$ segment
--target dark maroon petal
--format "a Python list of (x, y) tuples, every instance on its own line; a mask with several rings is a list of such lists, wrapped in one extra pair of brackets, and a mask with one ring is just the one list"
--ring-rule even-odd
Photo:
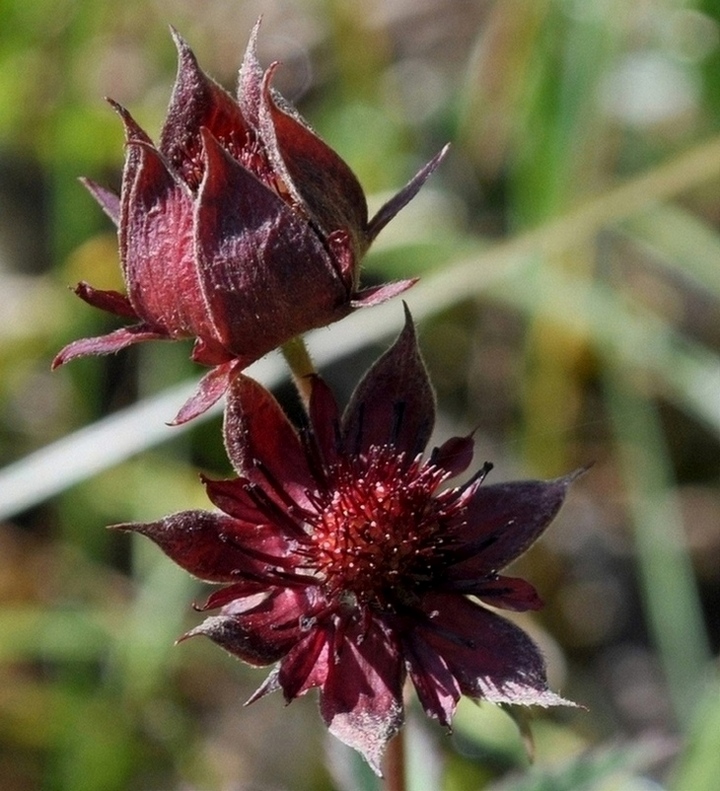
[(159, 150), (165, 155), (175, 171), (194, 189), (199, 185), (202, 175), (201, 165), (202, 155), (201, 128), (206, 128), (227, 148), (238, 156), (239, 152), (246, 143), (249, 129), (237, 104), (231, 96), (201, 70), (194, 55), (188, 45), (177, 32), (170, 28), (178, 51), (178, 71), (165, 123), (160, 138)]
[(328, 386), (320, 377), (315, 375), (312, 379), (312, 386), (309, 407), (309, 414), (314, 436), (324, 461), (327, 466), (334, 464), (338, 459), (341, 448), (340, 427), (340, 414), (334, 395)]
[(211, 480), (201, 476), (206, 488), (209, 499), (219, 509), (236, 519), (257, 524), (267, 524), (267, 516), (260, 511), (255, 502), (251, 499), (246, 490), (249, 482), (245, 479)]
[(231, 159), (212, 137), (205, 135), (206, 173), (199, 193), (196, 220), (196, 248), (201, 279), (220, 338), (226, 347), (247, 364), (300, 333), (333, 322), (350, 311), (346, 290), (319, 238), (309, 224), (245, 168)]
[(172, 176), (159, 152), (147, 144), (129, 144), (122, 193), (122, 219), (120, 227), (120, 245), (129, 298), (137, 312), (147, 321), (161, 325), (175, 338), (201, 335), (217, 338), (199, 281), (194, 252), (193, 201), (188, 189)]
[(443, 725), (449, 726), (461, 694), (458, 683), (442, 657), (432, 647), (416, 634), (415, 629), (409, 629), (403, 637), (403, 649), (410, 676), (421, 704), (427, 715), (436, 719)]
[(389, 350), (376, 361), (358, 385), (343, 416), (342, 433), (346, 452), (352, 454), (365, 453), (372, 446), (392, 445), (400, 452), (406, 452), (409, 461), (416, 455), (423, 451), (433, 429), (435, 414), (434, 396), (425, 367), (419, 352), (412, 318), (406, 306), (406, 320), (404, 329)]
[(229, 517), (220, 523), (220, 538), (241, 555), (253, 561), (254, 565), (246, 561), (245, 566), (250, 574), (256, 569), (258, 574), (292, 568), (298, 564), (298, 558), (293, 554), (297, 542), (288, 539), (286, 535), (273, 524), (244, 521)]
[(133, 531), (146, 536), (159, 546), (176, 564), (202, 580), (219, 583), (238, 582), (245, 576), (254, 579), (268, 574), (268, 564), (262, 556), (275, 556), (279, 565), (288, 554), (288, 548), (284, 538), (271, 529), (245, 524), (224, 515), (196, 510), (177, 513), (153, 523), (133, 523), (114, 525), (113, 529)]
[(259, 111), (259, 132), (274, 170), (294, 198), (306, 207), (325, 235), (340, 228), (350, 232), (358, 259), (369, 245), (365, 237), (367, 221), (367, 207), (364, 193), (355, 175), (345, 162), (311, 130), (295, 109), (276, 95), (272, 95), (269, 86), (276, 63), (264, 75)]
[(284, 536), (295, 544), (305, 544), (309, 541), (305, 525), (306, 512), (300, 512), (296, 505), (290, 501), (284, 503), (266, 492), (265, 488), (258, 492), (258, 486), (245, 478), (224, 481), (210, 481), (205, 479), (208, 495), (211, 501), (224, 512), (243, 522), (269, 526), (279, 536)]
[(489, 578), (454, 579), (450, 584), (442, 585), (442, 589), (459, 593), (470, 594), (482, 599), (490, 605), (494, 607), (520, 612), (540, 609), (543, 605), (542, 601), (534, 587), (523, 579), (499, 575)]
[(579, 473), (575, 473), (549, 482), (535, 481), (512, 482), (488, 486), (477, 484), (469, 491), (466, 508), (459, 515), (457, 523), (446, 526), (459, 544), (447, 573), (449, 580), (462, 580), (484, 577), (503, 568), (529, 548), (550, 523), (562, 505), (569, 486)]
[(449, 477), (453, 477), (465, 471), (471, 463), (474, 453), (474, 441), (471, 435), (466, 437), (455, 437), (451, 438), (433, 451), (431, 459), (434, 465), (446, 471)]
[(507, 620), (461, 596), (450, 594), (430, 594), (423, 600), (423, 608), (430, 618), (417, 626), (417, 639), (425, 639), (432, 649), (439, 653), (458, 682), (463, 694), (497, 703), (525, 705), (574, 705), (550, 691), (547, 685), (545, 663), (537, 647), (522, 630)]
[(323, 718), (332, 734), (361, 753), (376, 773), (380, 775), (380, 762), (387, 743), (401, 729), (404, 719), (402, 688), (404, 677), (403, 663), (396, 644), (381, 624), (375, 620), (371, 620), (366, 630), (355, 624), (337, 640), (334, 647), (334, 661), (330, 667), (326, 682), (321, 690), (320, 708)]
[(111, 290), (102, 290), (96, 289), (84, 282), (79, 282), (74, 290), (75, 294), (92, 306), (120, 316), (137, 319), (139, 318), (127, 297), (119, 292)]
[(229, 585), (213, 592), (202, 605), (193, 605), (196, 610), (203, 612), (212, 609), (223, 607), (238, 598), (243, 599), (262, 593), (266, 594), (269, 588), (268, 582), (250, 579)]
[(353, 241), (349, 232), (343, 229), (339, 229), (329, 233), (325, 239), (325, 244), (330, 254), (331, 261), (338, 275), (346, 290), (347, 299), (356, 291), (359, 274), (356, 252), (353, 245)]
[(280, 484), (290, 497), (302, 506), (310, 505), (305, 493), (316, 486), (308, 466), (299, 437), (280, 406), (270, 392), (250, 378), (240, 374), (234, 381), (228, 395), (225, 417), (224, 434), (228, 454), (237, 472), (270, 493), (273, 487), (268, 475)]
[(265, 680), (243, 705), (247, 706), (255, 702), (265, 696), (280, 689), (280, 685), (278, 680), (279, 672), (279, 668), (276, 666), (271, 672)]
[(129, 143), (138, 142), (152, 145), (152, 140), (147, 134), (137, 123), (127, 109), (118, 103), (111, 99), (107, 99), (108, 102), (121, 118), (124, 127), (126, 142)]
[(195, 576), (209, 582), (236, 582), (238, 578), (237, 571), (246, 559), (226, 543), (221, 537), (222, 524), (228, 521), (228, 517), (197, 510), (177, 513), (151, 523), (124, 523), (111, 526), (112, 529), (136, 532), (148, 537), (162, 549), (175, 563)]
[(150, 340), (167, 339), (168, 336), (153, 329), (149, 329), (146, 325), (137, 325), (133, 327), (121, 328), (106, 335), (76, 340), (65, 346), (57, 355), (53, 361), (52, 368), (54, 369), (76, 358), (92, 355), (102, 355), (116, 352), (133, 344)]
[(170, 425), (179, 425), (188, 421), (207, 411), (212, 406), (224, 395), (237, 372), (241, 369), (241, 364), (234, 360), (217, 366), (209, 372), (201, 379), (195, 392), (182, 406)]
[(251, 32), (239, 73), (237, 100), (242, 113), (249, 124), (257, 130), (259, 126), (260, 105), (263, 87), (264, 72), (257, 58), (257, 41), (261, 20), (258, 18)]
[(368, 225), (368, 242), (372, 242), (378, 234), (397, 213), (416, 195), (427, 179), (437, 167), (445, 156), (449, 148), (449, 143), (415, 175), (405, 187), (379, 209)]
[(203, 338), (197, 337), (194, 343), (191, 357), (194, 361), (207, 366), (217, 366), (237, 359), (217, 341), (211, 338)]
[(188, 632), (180, 639), (183, 641), (190, 638), (202, 635), (207, 637), (231, 654), (253, 666), (263, 666), (272, 663), (285, 654), (285, 647), (281, 650), (275, 650), (275, 646), (268, 646), (264, 640), (253, 632), (240, 628), (236, 619), (228, 616), (210, 616), (199, 625)]
[(294, 635), (278, 640), (270, 628), (261, 632), (252, 628), (245, 628), (238, 618), (220, 615), (208, 617), (203, 623), (189, 631), (182, 639), (203, 635), (209, 638), (232, 655), (253, 666), (265, 666), (278, 660), (288, 651), (296, 639)]
[(117, 194), (88, 178), (80, 178), (80, 181), (93, 196), (100, 205), (105, 213), (113, 222), (117, 226), (120, 220), (120, 199)]
[(279, 668), (278, 681), (287, 702), (304, 694), (309, 690), (324, 684), (330, 670), (331, 661), (330, 653), (332, 634), (327, 628), (316, 626), (294, 647), (282, 661)]
[(129, 281), (126, 265), (127, 257), (126, 253), (127, 235), (122, 232), (129, 208), (128, 198), (140, 164), (142, 159), (143, 145), (152, 146), (152, 141), (144, 131), (135, 121), (129, 112), (121, 105), (113, 100), (108, 99), (109, 103), (120, 117), (123, 123), (126, 141), (125, 156), (118, 218), (120, 258), (126, 285)]
[(266, 665), (281, 659), (308, 633), (302, 629), (305, 619), (312, 610), (314, 592), (310, 591), (310, 599), (306, 591), (290, 589), (273, 589), (268, 596), (250, 597), (246, 600), (237, 600), (224, 607), (220, 615), (206, 619), (202, 624), (189, 632), (187, 637), (204, 634), (230, 652), (249, 664)]
[(395, 281), (378, 286), (370, 287), (361, 290), (354, 293), (351, 302), (353, 308), (371, 307), (385, 302), (406, 291), (418, 282), (418, 278), (413, 278), (400, 281)]

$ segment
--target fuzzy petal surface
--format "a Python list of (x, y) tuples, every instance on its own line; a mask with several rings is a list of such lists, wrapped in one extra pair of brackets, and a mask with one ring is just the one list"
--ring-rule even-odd
[(311, 377), (311, 394), (309, 406), (309, 416), (313, 431), (313, 435), (319, 451), (326, 466), (336, 464), (340, 457), (342, 446), (340, 423), (341, 418), (337, 403), (332, 392), (325, 382), (319, 376), (315, 375)]
[(203, 623), (189, 632), (186, 636), (205, 635), (227, 651), (249, 664), (257, 666), (267, 665), (277, 661), (287, 654), (304, 636), (300, 623), (303, 615), (310, 607), (305, 592), (293, 589), (278, 589), (271, 590), (267, 595), (237, 600), (223, 608), (220, 615), (207, 618)]
[(392, 282), (379, 286), (366, 288), (354, 293), (351, 303), (353, 308), (370, 307), (383, 303), (403, 293), (413, 286), (419, 280), (416, 278)]
[(546, 706), (555, 705), (569, 705), (566, 701), (548, 689), (544, 659), (533, 642), (521, 629), (505, 619), (463, 597), (433, 593), (424, 598), (423, 607), (429, 620), (418, 629), (418, 637), (426, 640), (429, 646), (440, 654), (458, 683), (463, 694), (497, 703)]
[(198, 188), (203, 170), (198, 166), (202, 158), (203, 147), (201, 130), (205, 129), (235, 153), (236, 158), (250, 130), (234, 98), (201, 70), (191, 49), (177, 31), (171, 30), (178, 54), (178, 70), (166, 119), (160, 137), (159, 149), (172, 167), (193, 190)]
[(406, 322), (403, 331), (389, 350), (377, 360), (358, 385), (343, 416), (342, 433), (346, 452), (362, 454), (372, 446), (390, 445), (407, 454), (408, 461), (424, 450), (433, 429), (435, 417), (435, 400), (426, 369), (418, 350), (414, 325), (406, 307)]
[(268, 577), (268, 568), (273, 566), (273, 558), (278, 566), (284, 557), (292, 553), (286, 541), (271, 528), (242, 523), (225, 515), (196, 510), (177, 513), (153, 523), (131, 523), (115, 525), (114, 529), (136, 532), (148, 537), (178, 565), (200, 579), (216, 583), (236, 582), (243, 578), (255, 580), (259, 577)]
[(215, 140), (206, 134), (204, 138), (207, 168), (198, 196), (195, 230), (195, 241), (200, 278), (219, 338), (238, 357), (252, 360), (302, 332), (334, 321), (349, 311), (345, 290), (317, 234), (289, 208), (287, 204), (246, 169), (233, 160)]
[(313, 489), (315, 484), (298, 434), (273, 396), (253, 379), (239, 374), (232, 385), (225, 414), (224, 435), (228, 454), (237, 472), (262, 488), (271, 492), (275, 481), (281, 482), (285, 491), (298, 503), (307, 504), (306, 491)]
[(278, 675), (278, 682), (288, 703), (313, 688), (324, 685), (332, 668), (333, 660), (331, 653), (333, 637), (333, 629), (326, 626), (313, 628), (294, 646), (280, 663)]
[(342, 741), (360, 752), (376, 773), (380, 774), (381, 759), (388, 742), (400, 729), (404, 721), (402, 690), (405, 673), (398, 648), (379, 621), (373, 621), (360, 640), (352, 630), (336, 637), (334, 649), (336, 659), (330, 669), (326, 681), (321, 690), (320, 710), (330, 732)]
[(181, 407), (171, 424), (178, 425), (189, 421), (208, 410), (225, 394), (236, 373), (240, 370), (241, 365), (234, 360), (215, 367), (202, 378), (195, 392)]
[(448, 440), (433, 451), (432, 458), (433, 463), (446, 471), (449, 477), (453, 477), (460, 474), (466, 470), (472, 461), (474, 453), (474, 442), (471, 436), (465, 437), (454, 437)]
[(114, 353), (136, 343), (152, 340), (167, 339), (167, 335), (149, 328), (145, 325), (138, 325), (116, 330), (106, 335), (76, 340), (65, 346), (58, 354), (53, 361), (52, 368), (56, 368), (76, 358), (93, 355), (102, 355)]
[(416, 629), (412, 628), (403, 635), (403, 646), (410, 676), (421, 704), (427, 715), (438, 720), (441, 725), (449, 726), (461, 695), (461, 690), (458, 682), (441, 655), (419, 636)]
[(112, 290), (100, 290), (94, 288), (81, 280), (74, 289), (75, 293), (84, 301), (92, 306), (116, 315), (135, 319), (139, 318), (127, 297), (119, 292)]
[(535, 481), (524, 481), (490, 485), (474, 485), (465, 509), (462, 513), (460, 523), (450, 526), (450, 532), (456, 536), (459, 544), (452, 567), (448, 571), (448, 578), (452, 580), (463, 580), (482, 577), (501, 569), (524, 553), (548, 526), (559, 510), (566, 496), (570, 484), (578, 475), (575, 473), (549, 482)]
[(482, 599), (493, 607), (519, 612), (541, 609), (543, 603), (534, 587), (523, 579), (510, 577), (502, 575), (494, 575), (489, 578), (475, 578), (464, 580), (453, 580), (452, 584), (445, 586), (445, 589), (460, 593), (470, 594)]
[(189, 191), (171, 175), (160, 153), (150, 145), (131, 143), (123, 182), (120, 240), (129, 298), (138, 315), (165, 328), (169, 335), (178, 338), (202, 335), (217, 337), (200, 284), (194, 252), (193, 201)]
[(449, 145), (445, 145), (443, 149), (424, 166), (397, 194), (381, 207), (369, 223), (368, 232), (369, 241), (372, 241), (394, 216), (412, 200), (428, 178), (434, 171), (445, 157), (449, 149)]
[(287, 104), (281, 109), (270, 94), (269, 85), (273, 70), (269, 70), (262, 87), (259, 121), (260, 135), (267, 148), (270, 159), (290, 190), (300, 198), (320, 227), (326, 234), (338, 229), (348, 230), (354, 238), (354, 247), (358, 256), (363, 254), (369, 243), (364, 237), (367, 220), (367, 207), (364, 193), (356, 177), (344, 161), (311, 130), (294, 110)]
[(120, 198), (116, 193), (88, 178), (81, 178), (80, 181), (97, 201), (105, 213), (117, 227), (119, 225), (120, 217)]

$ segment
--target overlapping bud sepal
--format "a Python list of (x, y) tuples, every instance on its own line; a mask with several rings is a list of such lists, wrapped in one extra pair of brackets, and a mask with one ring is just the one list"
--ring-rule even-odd
[(200, 609), (219, 610), (185, 636), (205, 635), (247, 664), (275, 667), (251, 700), (280, 689), (288, 702), (318, 687), (322, 717), (333, 734), (362, 753), (378, 774), (383, 750), (404, 722), (403, 685), (409, 676), (426, 713), (448, 727), (461, 694), (502, 704), (553, 706), (570, 704), (548, 688), (544, 661), (535, 643), (518, 627), (493, 610), (536, 610), (542, 603), (529, 582), (499, 573), (537, 539), (557, 513), (576, 474), (549, 481), (525, 481), (485, 485), (488, 463), (462, 484), (448, 485), (448, 480), (467, 472), (473, 457), (472, 437), (452, 438), (425, 455), (435, 419), (434, 398), (409, 314), (402, 334), (363, 378), (342, 416), (328, 386), (313, 376), (308, 425), (296, 430), (272, 395), (253, 379), (239, 374), (229, 390), (224, 429), (226, 446), (238, 478), (206, 482), (207, 493), (219, 512), (185, 511), (151, 523), (118, 526), (150, 537), (170, 558), (200, 579), (221, 585)]
[(114, 352), (135, 343), (156, 339), (194, 339), (193, 360), (212, 367), (189, 402), (181, 410), (175, 422), (184, 422), (205, 410), (223, 394), (236, 373), (271, 350), (308, 330), (335, 322), (357, 308), (377, 304), (409, 288), (413, 279), (365, 289), (359, 287), (359, 261), (379, 231), (416, 193), (441, 160), (444, 149), (369, 221), (364, 191), (348, 165), (312, 131), (292, 106), (270, 87), (276, 63), (263, 72), (256, 55), (257, 25), (253, 31), (240, 72), (237, 101), (202, 71), (188, 45), (174, 32), (179, 58), (178, 74), (167, 115), (157, 147), (124, 108), (111, 101), (124, 123), (127, 145), (120, 197), (88, 179), (86, 185), (118, 228), (120, 256), (127, 293), (98, 290), (81, 281), (74, 291), (87, 303), (136, 323), (103, 336), (78, 340), (65, 347), (55, 358), (54, 367), (80, 356)]

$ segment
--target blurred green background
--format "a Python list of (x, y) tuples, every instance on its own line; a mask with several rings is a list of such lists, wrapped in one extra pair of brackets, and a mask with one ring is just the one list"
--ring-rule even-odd
[[(76, 179), (83, 175), (117, 188), (123, 156), (121, 124), (102, 98), (107, 95), (127, 106), (152, 136), (159, 132), (174, 78), (175, 54), (166, 25), (178, 27), (206, 71), (232, 90), (250, 27), (262, 12), (261, 60), (282, 60), (276, 84), (356, 171), (375, 208), (448, 140), (453, 150), (418, 198), (384, 232), (365, 263), (364, 281), (424, 274), (408, 297), (439, 398), (438, 440), (476, 428), (478, 461), (495, 461), (492, 479), (553, 476), (592, 462), (552, 529), (517, 566), (546, 599), (545, 610), (521, 622), (544, 648), (553, 688), (588, 708), (534, 716), (535, 763), (529, 765), (522, 738), (506, 712), (463, 702), (451, 737), (410, 707), (410, 789), (714, 791), (720, 771), (720, 692), (716, 662), (720, 630), (720, 3), (671, 0), (423, 0), (149, 1), (0, 0), (0, 467), (0, 767), (3, 791), (375, 789), (378, 785), (351, 753), (325, 736), (312, 695), (285, 708), (277, 695), (246, 709), (240, 705), (264, 677), (200, 640), (173, 646), (173, 640), (200, 619), (190, 606), (204, 591), (148, 543), (105, 531), (103, 526), (207, 505), (197, 473), (228, 474), (216, 415), (186, 431), (164, 429), (182, 399), (164, 389), (199, 377), (185, 346), (154, 344), (48, 371), (53, 354), (70, 339), (111, 330), (117, 323), (78, 301), (66, 288), (82, 277), (98, 287), (121, 288), (113, 228)], [(343, 398), (402, 322), (400, 302), (364, 312), (309, 339), (326, 376)], [(271, 358), (263, 372), (283, 399), (293, 397)]]

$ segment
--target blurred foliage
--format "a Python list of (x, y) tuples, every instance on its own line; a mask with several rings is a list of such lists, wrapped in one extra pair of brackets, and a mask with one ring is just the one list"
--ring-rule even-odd
[[(556, 789), (711, 791), (718, 781), (720, 542), (720, 9), (717, 2), (518, 0), (352, 3), (348, 0), (165, 0), (79, 3), (72, 0), (0, 0), (0, 464), (39, 459), (50, 442), (125, 408), (132, 410), (166, 386), (199, 375), (180, 346), (150, 346), (109, 358), (80, 361), (51, 376), (48, 361), (66, 341), (114, 326), (107, 318), (77, 302), (64, 287), (83, 277), (99, 287), (120, 287), (115, 241), (106, 219), (75, 180), (82, 174), (117, 187), (122, 159), (122, 126), (101, 97), (119, 100), (153, 136), (159, 132), (176, 68), (167, 24), (179, 28), (207, 71), (231, 89), (252, 22), (264, 14), (260, 58), (283, 60), (277, 84), (353, 167), (376, 205), (449, 139), (452, 153), (418, 198), (383, 233), (367, 260), (365, 278), (424, 276), (407, 299), (422, 321), (422, 343), (438, 392), (443, 435), (475, 429), (479, 456), (496, 461), (495, 477), (549, 476), (593, 463), (544, 541), (518, 563), (547, 600), (539, 619), (522, 621), (546, 652), (553, 686), (588, 710), (541, 713), (531, 725), (536, 763), (530, 768), (523, 736), (501, 709), (462, 702), (450, 739), (411, 707), (409, 787), (519, 791)], [(206, 505), (197, 472), (225, 475), (228, 469), (214, 419), (104, 471), (0, 523), (0, 771), (5, 791), (123, 791), (133, 789), (377, 789), (377, 781), (358, 758), (325, 736), (310, 696), (286, 709), (273, 696), (245, 710), (240, 705), (263, 677), (201, 643), (172, 644), (197, 619), (188, 606), (204, 592), (150, 546), (102, 526)], [(338, 392), (348, 392), (376, 351), (374, 347), (326, 371)], [(79, 463), (70, 450), (58, 471)]]

